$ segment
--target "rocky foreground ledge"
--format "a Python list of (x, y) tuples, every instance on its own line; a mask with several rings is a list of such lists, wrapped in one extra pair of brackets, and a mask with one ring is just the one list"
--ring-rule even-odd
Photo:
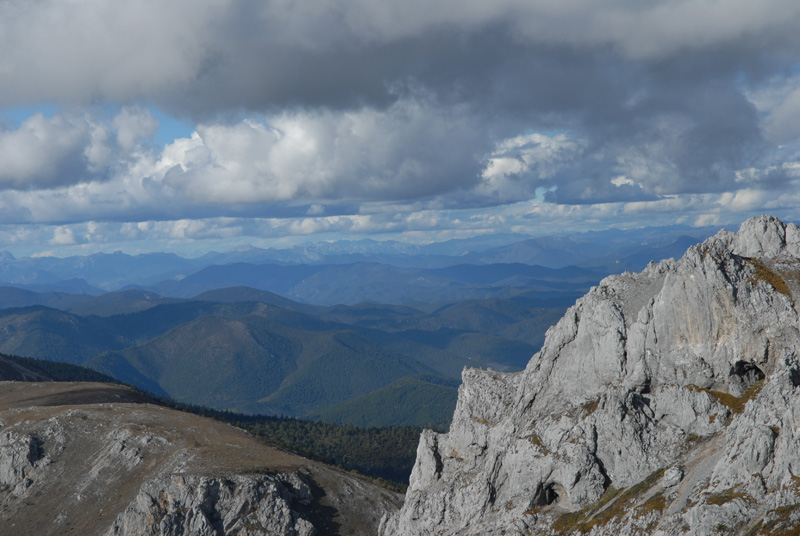
[(381, 517), (399, 506), (399, 496), (349, 474), (264, 445), (242, 430), (205, 418), (149, 404), (146, 398), (127, 388), (108, 384), (0, 382), (0, 534), (7, 536), (40, 535), (169, 536), (250, 536), (375, 535)]
[(576, 534), (605, 535), (652, 534), (800, 534), (800, 339), (797, 302), (800, 297), (800, 228), (765, 216), (746, 221), (736, 234), (725, 231), (688, 250), (681, 259), (651, 263), (642, 273), (608, 277), (570, 308), (562, 320), (548, 331), (544, 346), (523, 372), (511, 374), (466, 369), (450, 433), (424, 432), (402, 511), (386, 517), (380, 533), (386, 536)]

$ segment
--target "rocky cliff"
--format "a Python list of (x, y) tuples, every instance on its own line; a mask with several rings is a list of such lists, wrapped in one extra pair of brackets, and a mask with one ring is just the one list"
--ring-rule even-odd
[(0, 535), (9, 536), (40, 534), (118, 536), (194, 536), (255, 535), (298, 536), (347, 534), (370, 536), (376, 534), (381, 517), (399, 506), (399, 497), (365, 480), (265, 445), (237, 428), (194, 415), (148, 404), (148, 399), (127, 388), (109, 384), (0, 382)]
[(642, 272), (608, 277), (575, 304), (548, 333), (543, 348), (522, 372), (512, 374), (465, 369), (453, 422), (447, 434), (423, 433), (403, 510), (384, 519), (381, 533), (387, 536), (436, 535), (619, 534), (800, 534), (800, 337), (797, 302), (800, 297), (800, 228), (766, 216), (746, 221), (736, 234), (725, 231), (688, 250), (681, 259), (652, 263)]

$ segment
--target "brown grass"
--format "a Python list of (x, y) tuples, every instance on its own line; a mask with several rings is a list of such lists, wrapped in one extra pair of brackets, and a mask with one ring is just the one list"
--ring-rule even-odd
[(791, 293), (784, 279), (779, 275), (768, 268), (761, 259), (753, 258), (745, 258), (745, 261), (752, 265), (754, 270), (753, 276), (746, 282), (755, 286), (760, 281), (764, 281), (773, 287), (778, 292), (790, 297), (792, 297)]
[[(595, 526), (604, 526), (616, 519), (621, 519), (631, 512), (631, 508), (635, 506), (638, 500), (663, 477), (664, 469), (660, 469), (651, 474), (641, 482), (625, 490), (609, 487), (599, 500), (581, 510), (561, 515), (553, 524), (551, 528), (559, 534), (589, 533)], [(655, 495), (642, 504), (634, 511), (634, 515), (640, 516), (655, 510), (663, 510), (666, 502), (661, 493)]]
[(586, 413), (590, 415), (591, 414), (598, 408), (600, 401), (599, 397), (598, 399), (584, 403), (581, 407)]
[(764, 384), (764, 380), (762, 379), (753, 384), (741, 397), (735, 397), (729, 393), (713, 390), (705, 389), (693, 384), (687, 385), (688, 388), (698, 392), (704, 392), (710, 395), (719, 403), (729, 408), (733, 414), (738, 414), (742, 413), (748, 401), (756, 396), (760, 391)]
[(636, 507), (635, 511), (635, 515), (642, 516), (655, 511), (662, 512), (666, 509), (666, 500), (663, 493), (657, 493), (651, 497), (644, 503)]
[(710, 504), (719, 506), (730, 502), (734, 500), (739, 499), (749, 502), (753, 501), (748, 495), (736, 489), (740, 487), (740, 484), (737, 485), (722, 492), (708, 496), (705, 501)]
[(761, 526), (752, 534), (769, 535), (792, 536), (800, 536), (800, 520), (792, 519), (793, 514), (800, 508), (800, 504), (791, 504), (773, 510), (768, 513), (771, 517), (775, 516), (775, 519), (767, 523), (762, 522)]

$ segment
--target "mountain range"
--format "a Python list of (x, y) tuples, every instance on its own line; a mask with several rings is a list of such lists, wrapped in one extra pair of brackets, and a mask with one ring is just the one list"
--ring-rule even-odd
[[(242, 248), (188, 260), (173, 254), (127, 255), (120, 253), (64, 258), (15, 259), (9, 253), (0, 257), (0, 277), (17, 283), (0, 287), (0, 352), (87, 366), (156, 395), (174, 397), (177, 401), (242, 412), (321, 418), (331, 422), (365, 425), (410, 424), (445, 429), (453, 412), (461, 370), (466, 366), (519, 371), (543, 343), (545, 330), (582, 294), (598, 282), (609, 269), (648, 263), (654, 254), (667, 255), (691, 240), (690, 229), (678, 227), (531, 239), (515, 235), (490, 236), (419, 246), (390, 242), (360, 241), (310, 245), (282, 250)], [(516, 261), (538, 259), (542, 265)], [(402, 259), (393, 265), (381, 261)]]
[(152, 393), (182, 402), (250, 413), (326, 418), (332, 422), (369, 425), (408, 424), (446, 428), (454, 406), (459, 375), (464, 366), (489, 366), (503, 370), (519, 370), (540, 345), (548, 325), (563, 312), (563, 305), (524, 297), (453, 302), (421, 308), (396, 305), (367, 304), (320, 307), (295, 302), (269, 292), (243, 287), (213, 290), (189, 300), (164, 298), (149, 292), (130, 290), (96, 296), (42, 293), (7, 287), (0, 288), (0, 303), (17, 306), (0, 310), (0, 352), (86, 366)]
[[(254, 247), (240, 247), (221, 253), (211, 252), (198, 257), (186, 258), (170, 253), (151, 253), (131, 255), (120, 252), (58, 258), (45, 256), (18, 259), (8, 252), (0, 252), (0, 283), (39, 292), (61, 292), (97, 295), (126, 288), (149, 289), (166, 296), (190, 297), (206, 290), (228, 286), (249, 286), (272, 291), (297, 300), (323, 304), (352, 303), (368, 300), (381, 302), (388, 298), (398, 303), (413, 301), (442, 301), (439, 293), (426, 300), (424, 292), (437, 288), (435, 284), (466, 283), (457, 276), (451, 280), (425, 270), (461, 265), (520, 264), (556, 268), (579, 266), (599, 275), (643, 268), (649, 261), (681, 255), (685, 248), (708, 234), (709, 229), (675, 226), (531, 238), (520, 235), (490, 235), (423, 245), (416, 245), (393, 241), (341, 241), (302, 245), (284, 249), (262, 249)], [(370, 294), (369, 289), (357, 287), (331, 294), (330, 290), (357, 274), (365, 274), (372, 284), (384, 287), (419, 278), (429, 278), (428, 285), (420, 284), (407, 296), (399, 292)], [(240, 264), (225, 275), (229, 279), (208, 287), (208, 273), (184, 285), (173, 285), (205, 269)], [(468, 294), (458, 295), (455, 288), (449, 290), (449, 299), (488, 297), (486, 288), (479, 297), (475, 289), (467, 285)], [(298, 288), (293, 295), (284, 291), (291, 285), (282, 277), (289, 277)], [(262, 285), (234, 278), (240, 274), (245, 278), (261, 277)], [(253, 274), (261, 266), (263, 272), (272, 272), (273, 276)], [(521, 274), (526, 279), (543, 279), (531, 274)], [(350, 267), (337, 272), (336, 265), (345, 265)], [(523, 287), (524, 279), (513, 286)], [(200, 291), (197, 285), (206, 285)]]
[[(681, 258), (650, 263), (640, 272), (607, 276), (568, 308), (546, 309), (556, 317), (539, 350), (526, 362), (510, 358), (507, 372), (486, 365), (463, 369), (448, 431), (423, 430), (402, 507), (398, 496), (353, 476), (266, 446), (235, 428), (155, 405), (149, 395), (107, 383), (48, 383), (37, 362), (0, 356), (0, 375), (21, 381), (0, 384), (0, 515), (5, 525), (26, 533), (127, 534), (377, 534), (381, 536), (451, 535), (694, 534), (792, 535), (800, 530), (797, 424), (800, 413), (800, 320), (795, 297), (800, 295), (800, 227), (765, 216), (744, 222), (737, 234), (723, 231), (689, 248)], [(39, 305), (4, 310), (0, 330), (10, 343), (58, 349), (62, 341), (73, 341), (73, 351), (118, 345), (87, 360), (161, 386), (193, 390), (192, 381), (224, 402), (271, 382), (273, 392), (250, 403), (270, 408), (284, 403), (328, 420), (357, 418), (360, 425), (371, 426), (382, 418), (403, 419), (405, 399), (412, 398), (419, 418), (436, 421), (444, 392), (452, 395), (459, 381), (449, 367), (468, 358), (457, 351), (505, 354), (489, 334), (508, 342), (548, 322), (529, 296), (411, 306), (368, 303), (325, 307), (294, 302), (259, 289), (212, 290), (200, 299), (169, 299), (133, 290), (101, 301), (107, 315), (84, 315)], [(242, 424), (269, 441), (288, 419), (239, 415)], [(239, 363), (256, 379), (239, 390), (216, 389), (209, 370), (220, 376), (236, 371)], [(390, 436), (357, 436), (380, 444), (381, 457), (398, 448)], [(321, 424), (297, 420), (295, 445), (312, 434), (297, 431)], [(92, 298), (76, 301), (74, 307), (91, 308)], [(289, 372), (278, 384), (271, 370)], [(43, 298), (69, 304), (67, 295)], [(480, 271), (471, 274), (473, 283), (484, 281)], [(370, 373), (354, 378), (360, 366)]]

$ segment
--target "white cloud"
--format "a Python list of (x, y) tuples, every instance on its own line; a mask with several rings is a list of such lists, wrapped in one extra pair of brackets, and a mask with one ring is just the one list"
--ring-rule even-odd
[(65, 178), (65, 172), (80, 172), (81, 163), (90, 138), (90, 125), (84, 121), (65, 118), (60, 115), (48, 118), (38, 113), (23, 121), (17, 130), (0, 131), (0, 187), (22, 189), (36, 187), (47, 187), (58, 186)]
[(442, 209), (389, 205), (373, 205), (370, 213), (337, 216), (265, 218), (203, 218), (162, 221), (121, 222), (105, 221), (62, 225), (0, 224), (0, 249), (10, 248), (17, 255), (38, 253), (44, 250), (41, 244), (49, 244), (48, 251), (59, 256), (121, 249), (131, 252), (163, 250), (187, 253), (212, 249), (225, 250), (236, 245), (253, 245), (271, 247), (279, 244), (290, 245), (302, 241), (341, 237), (343, 233), (352, 238), (380, 234), (384, 237), (422, 242), (496, 232), (512, 232), (546, 234), (600, 229), (612, 226), (621, 228), (648, 225), (671, 225), (680, 219), (699, 225), (733, 222), (768, 211), (788, 220), (799, 219), (800, 194), (752, 189), (718, 194), (694, 194), (667, 197), (653, 201), (580, 205), (557, 204), (540, 201), (528, 201), (477, 209)]
[(76, 243), (74, 232), (70, 227), (64, 226), (59, 226), (54, 229), (52, 239), (48, 242), (52, 245), (60, 246), (77, 244)]
[(700, 227), (719, 224), (719, 214), (701, 214), (695, 219), (693, 225), (696, 227)]
[[(270, 236), (347, 232), (452, 232), (457, 229), (527, 228), (540, 217), (598, 222), (650, 217), (693, 219), (772, 207), (798, 206), (796, 161), (800, 150), (800, 79), (792, 70), (800, 45), (800, 4), (792, 0), (703, 2), (680, 0), (642, 4), (628, 1), (477, 0), (305, 2), (226, 0), (148, 0), (120, 5), (105, 0), (0, 2), (0, 108), (51, 102), (65, 111), (49, 117), (38, 114), (0, 132), (0, 223), (47, 223), (40, 241), (85, 242), (124, 240), (214, 240), (263, 232)], [(197, 125), (195, 133), (156, 149), (148, 143), (159, 126), (148, 106)], [(96, 228), (73, 226), (55, 232), (59, 224), (97, 220)]]
[(553, 177), (558, 171), (569, 166), (581, 153), (583, 149), (581, 141), (572, 139), (564, 133), (551, 136), (538, 133), (530, 133), (503, 140), (497, 143), (482, 172), (482, 182), (478, 188), (481, 193), (504, 200), (529, 198), (535, 195), (536, 188), (541, 186), (540, 180)]
[(620, 187), (624, 185), (628, 185), (632, 186), (636, 184), (634, 181), (628, 178), (623, 175), (620, 175), (610, 180), (611, 184), (617, 187)]
[(141, 143), (149, 138), (158, 124), (148, 111), (128, 108), (124, 109), (109, 121), (102, 111), (98, 113), (58, 113), (48, 118), (39, 112), (25, 119), (14, 129), (0, 130), (0, 192), (4, 189), (29, 190), (56, 188), (109, 179), (115, 171), (128, 165), (135, 154), (140, 161), (150, 156), (141, 154), (142, 148)]
[(750, 189), (745, 189), (734, 192), (729, 192), (722, 194), (719, 198), (718, 204), (727, 212), (737, 213), (738, 212), (757, 211), (772, 197), (766, 192), (762, 190)]
[(201, 125), (191, 139), (181, 139), (166, 147), (158, 165), (164, 172), (164, 184), (194, 201), (214, 204), (277, 202), (295, 200), (389, 200), (420, 197), (447, 192), (474, 182), (478, 164), (469, 149), (479, 147), (482, 137), (477, 126), (455, 108), (435, 107), (424, 102), (404, 100), (383, 111), (367, 107), (352, 111), (295, 111), (266, 117), (264, 122), (248, 118), (233, 125), (211, 124)]
[(783, 72), (762, 84), (748, 89), (745, 94), (750, 101), (762, 115), (762, 128), (766, 139), (776, 144), (784, 144), (796, 142), (800, 137), (800, 75), (786, 76)]
[[(113, 162), (114, 155), (109, 143), (108, 131), (102, 123), (95, 123), (87, 120), (90, 128), (89, 141), (84, 148), (83, 154), (86, 159), (86, 169), (91, 173), (98, 172)], [(73, 179), (79, 180), (88, 178), (86, 177), (77, 176)]]

